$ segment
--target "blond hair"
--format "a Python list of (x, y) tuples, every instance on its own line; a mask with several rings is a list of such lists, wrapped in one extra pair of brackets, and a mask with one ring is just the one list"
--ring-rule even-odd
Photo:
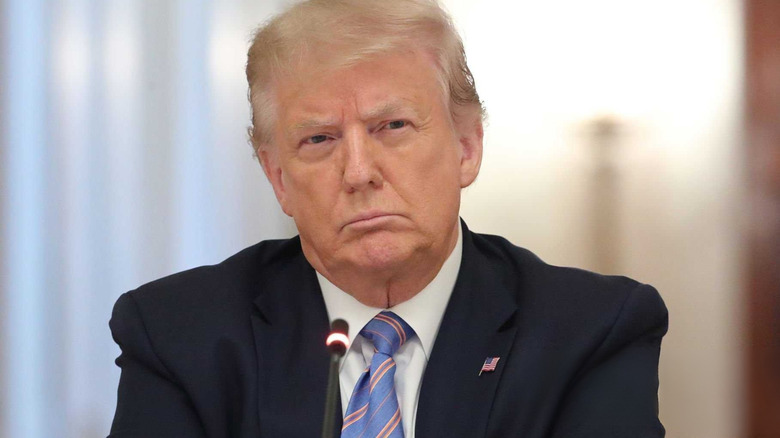
[(303, 60), (315, 61), (320, 65), (333, 68), (346, 67), (382, 54), (398, 51), (422, 51), (434, 58), (442, 87), (454, 118), (465, 109), (476, 109), (483, 118), (484, 110), (476, 90), (473, 78), (467, 64), (462, 42), (449, 16), (435, 0), (309, 0), (293, 6), (260, 27), (255, 33), (249, 50), (246, 71), (249, 87), (249, 98), (252, 112), (249, 136), (255, 151), (272, 142), (271, 133), (275, 115), (272, 87), (274, 79), (292, 74)]

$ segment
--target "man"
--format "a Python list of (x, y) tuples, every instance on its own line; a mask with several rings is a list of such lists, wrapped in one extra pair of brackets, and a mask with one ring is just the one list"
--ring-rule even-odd
[(122, 353), (116, 363), (123, 369), (111, 437), (311, 437), (320, 434), (328, 364), (325, 340), (331, 319), (348, 320), (353, 343), (340, 367), (341, 411), (335, 437), (660, 437), (665, 433), (657, 417), (657, 366), (661, 339), (667, 328), (666, 310), (656, 290), (623, 277), (606, 277), (574, 269), (553, 267), (499, 237), (474, 234), (459, 219), (460, 190), (475, 181), (481, 162), (483, 110), (458, 37), (448, 17), (433, 0), (311, 0), (293, 7), (258, 30), (250, 49), (247, 70), (253, 114), (249, 136), (283, 211), (294, 219), (300, 235), (291, 240), (261, 242), (214, 266), (203, 267), (157, 280), (119, 298), (110, 325)]

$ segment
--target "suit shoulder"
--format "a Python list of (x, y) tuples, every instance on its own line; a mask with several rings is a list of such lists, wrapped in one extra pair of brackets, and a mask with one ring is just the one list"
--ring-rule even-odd
[[(282, 265), (288, 265), (301, 254), (299, 239), (295, 238), (287, 240), (264, 241), (243, 250), (218, 264), (194, 268), (153, 281), (120, 296), (115, 305), (110, 324), (115, 341), (121, 346), (136, 355), (148, 358), (149, 363), (159, 361), (179, 370), (187, 368), (187, 363), (198, 363), (204, 366), (206, 359), (227, 339), (236, 340), (247, 339), (251, 332), (248, 325), (253, 307), (252, 302), (265, 288), (265, 279)], [(251, 344), (236, 344), (241, 351)]]
[(251, 301), (264, 290), (264, 280), (282, 265), (287, 264), (301, 253), (298, 237), (286, 240), (271, 240), (258, 243), (241, 251), (218, 264), (198, 267), (157, 279), (123, 295), (117, 302), (114, 314), (126, 307), (132, 301), (139, 315), (151, 324), (172, 328), (191, 325), (195, 322), (202, 326), (215, 325), (226, 325), (238, 317), (251, 311)]
[(547, 263), (527, 249), (517, 246), (500, 236), (479, 234), (474, 234), (474, 244), (483, 255), (487, 256), (493, 266), (499, 267), (498, 272), (503, 278), (503, 283), (511, 285), (510, 289), (516, 291), (518, 304), (558, 310), (558, 314), (567, 317), (573, 313), (584, 314), (591, 312), (602, 314), (617, 314), (629, 300), (661, 318), (666, 317), (666, 308), (660, 295), (654, 287), (639, 282), (629, 277), (616, 275), (604, 275), (578, 268), (558, 266)]
[(292, 239), (263, 241), (249, 247), (231, 256), (218, 264), (200, 266), (166, 276), (145, 284), (130, 292), (136, 300), (143, 301), (153, 297), (159, 299), (159, 295), (184, 295), (213, 294), (215, 287), (223, 291), (231, 290), (250, 282), (274, 266), (292, 258), (301, 251), (298, 238)]

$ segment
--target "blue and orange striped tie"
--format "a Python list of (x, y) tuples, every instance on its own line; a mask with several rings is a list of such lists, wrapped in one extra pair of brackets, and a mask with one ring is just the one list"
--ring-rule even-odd
[(389, 311), (383, 311), (377, 315), (361, 330), (360, 334), (374, 344), (375, 350), (370, 366), (362, 373), (354, 389), (344, 418), (341, 438), (404, 438), (400, 409), (394, 385), (396, 366), (393, 355), (407, 339), (415, 335), (413, 329), (400, 317)]

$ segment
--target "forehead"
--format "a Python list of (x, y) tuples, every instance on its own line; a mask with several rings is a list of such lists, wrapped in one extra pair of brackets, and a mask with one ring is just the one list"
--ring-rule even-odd
[(306, 124), (308, 119), (315, 120), (319, 118), (340, 118), (354, 115), (365, 117), (407, 108), (420, 113), (429, 112), (435, 106), (445, 104), (443, 89), (434, 61), (419, 52), (403, 52), (379, 55), (351, 66), (334, 69), (325, 68), (321, 63), (301, 61), (292, 74), (278, 80), (274, 89), (280, 122), (289, 127), (291, 123), (295, 125)]

